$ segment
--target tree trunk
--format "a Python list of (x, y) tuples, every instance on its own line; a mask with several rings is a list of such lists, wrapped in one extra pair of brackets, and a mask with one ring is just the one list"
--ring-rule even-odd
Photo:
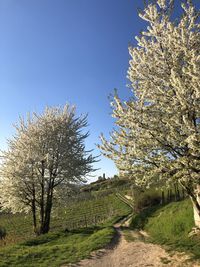
[(179, 201), (180, 199), (180, 194), (179, 190), (178, 185), (176, 182), (174, 185), (175, 197), (175, 201)]
[[(44, 161), (41, 162), (42, 166), (41, 181), (41, 192), (40, 207), (40, 220), (41, 228), (43, 227), (44, 221), (44, 192), (45, 194), (44, 189), (44, 176), (45, 170), (44, 165)], [(42, 228), (40, 231), (41, 233)]]
[(48, 185), (50, 186), (48, 190), (46, 202), (46, 205), (44, 215), (44, 220), (42, 224), (41, 225), (40, 230), (40, 234), (45, 234), (49, 232), (50, 226), (50, 221), (52, 208), (53, 194), (53, 188), (50, 187), (53, 185)]
[(200, 185), (197, 185), (196, 190), (191, 186), (187, 185), (182, 182), (179, 183), (183, 186), (183, 188), (186, 192), (188, 196), (189, 196), (191, 200), (193, 205), (194, 219), (195, 226), (198, 228), (200, 228)]
[(185, 197), (185, 191), (186, 190), (182, 189), (182, 199), (186, 198)]
[(194, 218), (195, 226), (198, 228), (200, 228), (200, 185), (197, 185), (195, 197), (193, 194), (192, 198), (190, 195), (193, 204)]
[(165, 201), (169, 202), (169, 188), (167, 191), (167, 200)]
[(178, 186), (177, 187), (177, 199), (179, 202), (181, 198), (180, 193)]
[(195, 226), (198, 228), (200, 228), (200, 209), (198, 209), (196, 205), (192, 200), (193, 205), (194, 217)]
[(165, 204), (165, 195), (163, 189), (161, 192), (161, 205)]
[(32, 191), (33, 197), (31, 205), (32, 214), (33, 222), (33, 229), (35, 234), (38, 235), (37, 223), (36, 208), (36, 201), (35, 190), (35, 186), (33, 182), (32, 187)]
[(44, 220), (40, 227), (40, 234), (45, 234), (49, 232), (50, 227), (50, 223), (51, 209), (52, 205), (50, 202), (46, 203), (46, 206)]
[(50, 200), (48, 204), (47, 202), (47, 204), (45, 212), (45, 217), (44, 224), (43, 233), (48, 233), (50, 228), (50, 221), (52, 206), (52, 200)]
[(35, 202), (33, 199), (32, 204), (32, 209), (33, 223), (33, 229), (35, 234), (38, 235), (37, 225), (36, 210)]

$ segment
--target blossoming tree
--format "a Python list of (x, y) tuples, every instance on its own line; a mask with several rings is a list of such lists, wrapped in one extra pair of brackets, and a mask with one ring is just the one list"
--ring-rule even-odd
[(13, 212), (32, 212), (34, 230), (36, 234), (43, 234), (49, 231), (52, 206), (56, 197), (63, 197), (58, 193), (59, 188), (66, 187), (72, 183), (77, 183), (85, 181), (85, 175), (94, 170), (92, 164), (96, 159), (85, 149), (84, 140), (88, 137), (88, 133), (81, 132), (87, 125), (87, 116), (76, 117), (75, 112), (75, 108), (65, 104), (65, 107), (47, 108), (42, 115), (34, 114), (26, 119), (20, 119), (19, 123), (16, 127), (16, 134), (8, 141), (8, 150), (2, 153), (1, 177), (0, 184), (0, 202), (4, 209), (9, 209)]
[(134, 47), (128, 47), (131, 58), (128, 74), (133, 95), (128, 101), (123, 102), (116, 93), (112, 103), (113, 111), (113, 116), (116, 120), (117, 127), (111, 134), (111, 140), (107, 141), (102, 134), (102, 143), (100, 147), (105, 155), (114, 160), (121, 174), (129, 175), (137, 186), (149, 186), (153, 184), (173, 183), (178, 181), (186, 190), (192, 201), (194, 209), (195, 226), (200, 227), (200, 48), (200, 31), (199, 14), (190, 0), (185, 1), (181, 4), (182, 8), (182, 17), (173, 19), (173, 1), (167, 0), (158, 0), (150, 2), (139, 14), (141, 18), (147, 22), (148, 26), (146, 30), (142, 32), (140, 36), (136, 38), (138, 44)]

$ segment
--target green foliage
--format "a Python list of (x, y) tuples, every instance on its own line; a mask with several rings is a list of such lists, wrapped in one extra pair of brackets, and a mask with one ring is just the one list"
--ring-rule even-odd
[(5, 267), (9, 266), (10, 267), (32, 266), (33, 267), (37, 266), (44, 267), (48, 266), (55, 267), (61, 266), (62, 264), (73, 263), (78, 261), (90, 255), (93, 250), (99, 249), (103, 247), (109, 243), (112, 239), (115, 232), (114, 228), (110, 227), (105, 228), (95, 227), (97, 228), (84, 229), (80, 229), (75, 231), (69, 232), (64, 232), (50, 233), (15, 246), (2, 249), (0, 252), (0, 266)]
[(141, 210), (147, 207), (152, 207), (150, 206), (158, 205), (161, 201), (161, 192), (157, 190), (153, 189), (149, 189), (141, 193), (141, 192), (136, 193), (135, 191), (134, 196), (134, 203), (135, 209), (136, 211)]
[(129, 195), (133, 194), (134, 198), (134, 204), (136, 212), (143, 210), (145, 208), (160, 204), (168, 203), (172, 201), (175, 201), (183, 199), (187, 196), (186, 195), (182, 188), (180, 188), (180, 186), (173, 187), (175, 186), (172, 186), (168, 188), (166, 187), (161, 190), (154, 187), (144, 190), (146, 191), (137, 190), (133, 190), (133, 193), (130, 189)]
[(175, 203), (171, 203), (167, 205), (154, 207), (144, 211), (134, 217), (131, 226), (133, 228), (141, 228), (145, 230), (149, 233), (151, 237), (151, 241), (156, 243), (168, 245), (170, 249), (189, 252), (193, 254), (195, 258), (200, 258), (200, 237), (189, 237), (188, 235), (194, 225), (193, 215), (193, 211), (191, 203), (189, 199)]

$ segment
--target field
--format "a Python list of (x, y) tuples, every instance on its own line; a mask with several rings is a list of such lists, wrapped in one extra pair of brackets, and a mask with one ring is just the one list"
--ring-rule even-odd
[[(114, 195), (112, 194), (107, 196), (94, 198), (89, 200), (79, 201), (67, 208), (57, 209), (54, 214), (53, 223), (56, 227), (60, 227), (69, 229), (73, 229), (81, 227), (87, 227), (93, 225), (97, 225), (114, 220), (122, 216), (124, 216), (130, 213), (131, 209)], [(63, 218), (63, 222), (62, 222), (57, 218)]]
[[(31, 216), (19, 214), (0, 214), (0, 226), (5, 227), (7, 231), (6, 245), (1, 240), (0, 255), (0, 267), (15, 266), (39, 266), (44, 267), (49, 266), (56, 267), (68, 263), (73, 263), (89, 256), (92, 251), (104, 247), (111, 242), (116, 230), (111, 226), (117, 221), (132, 212), (131, 208), (122, 201), (114, 194), (105, 195), (98, 191), (91, 194), (86, 194), (84, 199), (80, 196), (70, 201), (64, 206), (55, 208), (52, 214), (51, 229), (50, 233), (39, 237), (35, 238), (32, 231)], [(150, 242), (166, 245), (170, 250), (184, 251), (192, 254), (194, 258), (200, 259), (200, 239), (196, 237), (188, 237), (188, 234), (194, 225), (193, 218), (193, 212), (190, 200), (186, 199), (178, 202), (173, 202), (169, 204), (150, 206), (134, 216), (131, 225), (130, 229), (142, 228), (150, 234)], [(154, 192), (148, 192), (138, 198), (138, 201), (146, 204), (146, 200), (154, 199)]]
[(29, 215), (15, 214), (0, 214), (0, 226), (6, 228), (7, 234), (6, 241), (1, 241), (0, 254), (0, 266), (3, 267), (11, 266), (15, 267), (28, 266), (38, 266), (45, 267), (47, 266), (56, 267), (66, 263), (71, 263), (76, 262), (90, 255), (91, 251), (104, 247), (110, 243), (115, 233), (115, 229), (111, 225), (122, 217), (128, 215), (131, 211), (130, 207), (117, 198), (113, 193), (109, 195), (96, 198), (92, 196), (88, 199), (82, 200), (79, 199), (69, 202), (68, 205), (61, 208), (55, 208), (52, 215), (51, 229), (50, 233), (39, 237), (35, 238), (32, 231), (31, 216)]
[[(116, 196), (112, 194), (107, 196), (98, 198), (94, 198), (86, 200), (71, 202), (68, 206), (60, 208), (55, 209), (52, 215), (51, 231), (61, 231), (66, 229), (70, 230), (80, 228), (84, 228), (92, 226), (105, 224), (110, 225), (117, 219), (130, 213), (130, 208), (116, 197)], [(15, 244), (26, 240), (34, 237), (32, 229), (31, 215), (14, 214), (16, 215), (8, 214), (0, 214), (0, 226), (6, 228), (7, 233), (6, 244)], [(4, 242), (1, 242), (1, 245), (4, 246)]]
[(134, 217), (132, 223), (131, 227), (135, 229), (136, 228), (142, 228), (148, 232), (151, 237), (150, 241), (153, 242), (164, 245), (167, 245), (169, 249), (174, 250), (180, 251), (184, 251), (192, 254), (194, 258), (200, 259), (200, 237), (189, 237), (188, 235), (194, 226), (192, 205), (190, 200), (186, 198), (186, 200), (178, 202), (174, 202), (164, 206), (160, 206), (154, 207), (145, 211)]
[(3, 267), (24, 267), (28, 266), (33, 267), (37, 266), (44, 267), (50, 266), (53, 267), (57, 267), (67, 263), (72, 263), (80, 260), (90, 255), (93, 250), (99, 249), (103, 247), (110, 242), (113, 237), (115, 229), (111, 227), (95, 227), (88, 229), (78, 229), (71, 232), (66, 232), (62, 231), (55, 233), (50, 233), (42, 236), (36, 239), (30, 240), (26, 242), (10, 247), (5, 247), (0, 250), (0, 266)]

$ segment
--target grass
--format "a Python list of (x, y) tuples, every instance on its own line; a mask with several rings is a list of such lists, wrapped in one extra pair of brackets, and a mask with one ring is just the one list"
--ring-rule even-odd
[(40, 267), (44, 267), (48, 266), (55, 267), (61, 266), (62, 264), (73, 263), (78, 261), (84, 258), (89, 256), (92, 251), (104, 247), (109, 243), (110, 243), (114, 235), (115, 231), (113, 227), (92, 227), (94, 228), (83, 229), (79, 229), (72, 231), (68, 232), (64, 232), (50, 233), (34, 239), (24, 242), (20, 244), (8, 247), (1, 249), (0, 254), (0, 267), (19, 267), (23, 266), (24, 267), (28, 266), (33, 267), (37, 266)]
[[(51, 230), (53, 232), (61, 231), (65, 229), (72, 230), (78, 228), (83, 228), (90, 227), (96, 225), (102, 225), (107, 226), (111, 225), (116, 222), (120, 218), (129, 214), (131, 210), (128, 206), (119, 200), (114, 194), (107, 196), (95, 199), (91, 199), (72, 203), (68, 206), (60, 208), (55, 209), (52, 215)], [(6, 245), (16, 244), (32, 238), (34, 237), (32, 226), (31, 215), (15, 214), (0, 214), (0, 226), (5, 228), (7, 232)], [(1, 245), (5, 245), (2, 241), (0, 244), (0, 252), (1, 250)]]
[(167, 204), (169, 205), (153, 207), (142, 212), (134, 217), (131, 224), (131, 228), (136, 229), (143, 229), (149, 233), (151, 237), (151, 241), (163, 245), (167, 245), (169, 249), (191, 253), (193, 256), (193, 258), (200, 259), (200, 237), (189, 237), (188, 235), (194, 225), (193, 216), (193, 212), (192, 205), (189, 199), (183, 201)]
[[(92, 225), (104, 223), (116, 217), (128, 215), (131, 211), (130, 207), (117, 198), (114, 194), (110, 194), (110, 195), (102, 197), (93, 198), (88, 200), (83, 201), (79, 201), (65, 208), (55, 210), (53, 219), (52, 224), (53, 227), (59, 226), (65, 228), (72, 229), (82, 227), (87, 227)], [(60, 218), (63, 218), (61, 224)]]
[[(34, 237), (32, 225), (31, 216), (22, 214), (2, 214), (4, 213), (0, 214), (0, 227), (1, 227), (5, 228), (7, 233), (6, 240), (6, 244), (13, 244), (24, 241), (25, 240), (29, 238), (33, 238)], [(5, 243), (0, 241), (0, 250), (2, 245)]]
[(115, 233), (115, 230), (112, 226), (115, 222), (129, 214), (131, 211), (130, 207), (118, 199), (113, 193), (107, 196), (74, 202), (65, 207), (55, 209), (52, 215), (51, 228), (51, 232), (45, 235), (35, 238), (32, 229), (31, 215), (15, 214), (0, 214), (0, 226), (7, 229), (6, 246), (5, 246), (3, 241), (1, 241), (0, 248), (0, 267), (23, 267), (30, 266), (47, 267), (45, 266), (57, 267), (69, 263), (74, 263), (79, 261), (84, 258), (88, 257), (92, 251), (105, 247), (106, 245), (110, 243)]

